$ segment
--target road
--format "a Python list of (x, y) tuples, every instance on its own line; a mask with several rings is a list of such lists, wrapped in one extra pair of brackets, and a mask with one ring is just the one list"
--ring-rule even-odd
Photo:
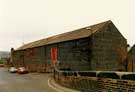
[(7, 72), (9, 71), (5, 68), (1, 68), (0, 66), (0, 92), (59, 92), (52, 89), (52, 88), (48, 86), (48, 79), (50, 76), (50, 74), (44, 73), (31, 73), (22, 75), (14, 73), (14, 74)]

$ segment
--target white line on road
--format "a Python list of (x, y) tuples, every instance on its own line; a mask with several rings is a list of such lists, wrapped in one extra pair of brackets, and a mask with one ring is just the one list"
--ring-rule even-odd
[(65, 92), (61, 90), (59, 90), (59, 89), (52, 86), (50, 82), (51, 80), (51, 78), (49, 78), (48, 81), (48, 86), (57, 91), (58, 92)]

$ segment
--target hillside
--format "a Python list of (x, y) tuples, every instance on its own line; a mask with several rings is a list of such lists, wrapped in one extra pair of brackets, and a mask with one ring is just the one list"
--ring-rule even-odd
[(10, 55), (10, 52), (4, 51), (0, 51), (0, 57), (5, 57)]

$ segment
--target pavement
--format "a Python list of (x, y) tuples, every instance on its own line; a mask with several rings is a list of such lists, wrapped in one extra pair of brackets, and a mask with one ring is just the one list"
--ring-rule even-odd
[(73, 89), (71, 89), (67, 88), (59, 85), (60, 84), (57, 84), (53, 78), (49, 78), (48, 80), (48, 84), (50, 87), (58, 92), (81, 92)]
[(77, 91), (63, 87), (59, 85), (55, 82), (51, 76), (51, 74), (47, 73), (34, 73), (22, 74), (22, 75), (15, 73), (9, 73), (7, 68), (4, 68), (0, 67), (0, 92), (79, 92)]

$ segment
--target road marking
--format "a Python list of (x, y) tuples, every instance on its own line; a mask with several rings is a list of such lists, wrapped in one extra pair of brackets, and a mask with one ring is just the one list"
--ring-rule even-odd
[(57, 91), (58, 92), (65, 92), (61, 90), (60, 90), (57, 88), (53, 87), (50, 83), (51, 78), (49, 78), (48, 81), (48, 86)]

